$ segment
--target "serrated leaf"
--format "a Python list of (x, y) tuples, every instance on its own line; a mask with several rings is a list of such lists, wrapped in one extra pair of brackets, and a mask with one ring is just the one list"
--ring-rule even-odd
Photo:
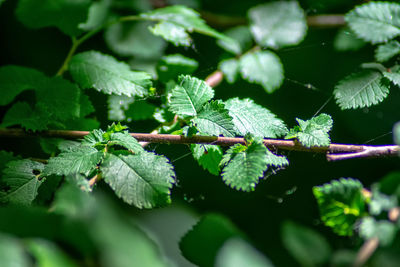
[(303, 266), (320, 266), (328, 261), (331, 255), (331, 249), (328, 242), (322, 235), (310, 228), (291, 222), (284, 222), (282, 229), (282, 240), (285, 247), (290, 254)]
[(300, 43), (304, 38), (307, 30), (307, 26), (304, 12), (296, 1), (277, 1), (275, 2), (267, 3), (251, 8), (248, 12), (248, 16), (250, 19), (250, 27), (253, 35), (256, 41), (259, 45), (268, 47), (279, 48)]
[(160, 60), (157, 65), (157, 70), (158, 76), (160, 80), (166, 82), (170, 80), (175, 79), (181, 74), (192, 74), (198, 67), (198, 62), (191, 58), (186, 57), (180, 54), (173, 54), (171, 55), (163, 56)]
[(248, 53), (240, 58), (240, 70), (242, 78), (252, 83), (256, 83), (260, 85), (264, 88), (266, 92), (271, 93), (275, 91), (282, 84), (284, 76), (283, 75), (283, 69), (282, 65), (278, 56), (273, 53), (269, 51), (258, 51), (256, 52)]
[(342, 110), (347, 109), (353, 109), (375, 105), (381, 102), (385, 99), (389, 92), (389, 88), (382, 81), (382, 74), (374, 70), (369, 69), (354, 73), (348, 76), (343, 79), (336, 85), (333, 93), (335, 97), (337, 103), (341, 108)]
[(266, 161), (269, 167), (270, 166), (281, 167), (289, 165), (289, 163), (288, 159), (284, 156), (279, 156), (273, 153), (267, 149), (266, 157)]
[[(83, 138), (82, 143), (84, 145), (94, 146), (98, 144), (99, 143), (105, 143), (106, 141), (106, 140), (103, 136), (105, 132), (103, 130), (99, 129), (95, 129), (88, 134), (89, 135), (84, 136), (84, 140)], [(75, 148), (75, 146), (71, 147), (74, 148)]]
[(213, 145), (192, 144), (191, 147), (191, 151), (192, 149), (193, 156), (202, 167), (209, 172), (214, 175), (219, 175), (220, 170), (220, 166), (219, 165), (222, 158), (223, 153), (221, 148), (219, 146)]
[(341, 29), (340, 29), (336, 35), (334, 41), (333, 45), (336, 50), (339, 51), (356, 51), (366, 45), (366, 42), (361, 39), (359, 39), (356, 35), (350, 28), (346, 27), (345, 27)]
[(329, 146), (330, 142), (329, 131), (332, 129), (333, 121), (329, 115), (322, 113), (321, 114), (309, 120), (305, 121), (300, 119), (296, 119), (299, 125), (291, 129), (285, 138), (288, 139), (297, 138), (300, 143), (305, 147), (322, 146)]
[(288, 131), (283, 121), (279, 119), (271, 112), (267, 109), (261, 106), (256, 104), (250, 99), (245, 99), (241, 100), (238, 98), (233, 98), (225, 101), (225, 106), (229, 111), (229, 115), (232, 117), (235, 128), (238, 133), (243, 136), (247, 133), (250, 133), (255, 136), (270, 138), (276, 138), (280, 136), (285, 135)]
[(37, 195), (38, 189), (42, 182), (38, 179), (38, 175), (42, 172), (44, 168), (44, 164), (25, 159), (26, 160), (21, 160), (11, 161), (7, 164), (5, 169), (3, 171), (3, 175), (0, 181), (6, 185), (5, 191), (0, 192), (0, 202), (24, 205), (30, 205)]
[(84, 22), (87, 18), (90, 4), (90, 0), (42, 0), (39, 6), (36, 0), (19, 0), (16, 12), (17, 17), (25, 26), (35, 29), (45, 27), (54, 26), (60, 29), (64, 33), (71, 36), (77, 36), (82, 32), (78, 27), (79, 24)]
[(126, 117), (125, 113), (128, 109), (130, 104), (131, 104), (135, 101), (133, 97), (129, 97), (125, 95), (110, 95), (107, 100), (108, 108), (108, 119), (112, 121), (121, 121), (126, 119)]
[(160, 22), (150, 29), (154, 34), (162, 36), (165, 39), (177, 45), (182, 45), (187, 46), (191, 45), (191, 40), (188, 33), (195, 32), (217, 38), (228, 42), (232, 42), (232, 39), (218, 32), (206, 25), (197, 12), (185, 6), (176, 5), (149, 11), (151, 12), (143, 13), (139, 16), (152, 21), (156, 21)]
[(140, 153), (144, 151), (143, 147), (138, 143), (138, 141), (127, 132), (119, 132), (115, 133), (111, 133), (108, 145), (118, 145), (124, 147), (130, 151), (134, 153)]
[(9, 65), (7, 66), (0, 67), (0, 91), (2, 96), (0, 99), (0, 105), (6, 105), (12, 102), (12, 101), (17, 95), (26, 90), (35, 89), (43, 83), (47, 78), (44, 74), (34, 69), (19, 66)]
[(223, 73), (225, 78), (228, 82), (229, 83), (234, 83), (237, 79), (240, 69), (240, 65), (238, 60), (234, 58), (229, 59), (225, 60), (224, 60), (219, 63), (219, 68)]
[(76, 173), (80, 173), (87, 176), (96, 168), (97, 164), (101, 161), (103, 157), (103, 153), (94, 148), (89, 146), (82, 145), (80, 146), (72, 147), (71, 149), (65, 152), (60, 153), (57, 157), (53, 157), (49, 159), (48, 163), (44, 169), (42, 176), (55, 175), (68, 175)]
[(139, 208), (152, 208), (158, 206), (162, 206), (170, 203), (170, 191), (175, 181), (175, 174), (172, 166), (165, 157), (156, 155), (149, 152), (144, 152), (137, 155), (128, 155), (128, 156), (108, 154), (104, 161), (100, 166), (103, 178), (115, 192), (117, 196), (123, 199), (126, 203), (131, 204)]
[(123, 94), (127, 96), (144, 96), (148, 94), (148, 89), (151, 85), (151, 75), (144, 72), (136, 72), (131, 70), (128, 65), (122, 62), (118, 62), (114, 57), (94, 51), (88, 51), (75, 55), (71, 60), (69, 67), (72, 76), (77, 83), (84, 88), (93, 88), (106, 94), (114, 94), (119, 95)]
[(150, 24), (149, 22), (123, 22), (110, 25), (105, 32), (105, 41), (112, 51), (122, 56), (133, 56), (147, 58), (157, 58), (162, 55), (166, 45), (165, 41), (161, 38), (155, 36), (149, 32), (148, 28)]
[(396, 233), (398, 230), (392, 222), (383, 220), (377, 221), (372, 217), (368, 216), (361, 219), (359, 227), (359, 233), (362, 238), (366, 240), (371, 239), (377, 237), (379, 241), (379, 244), (383, 246), (387, 246), (391, 244), (396, 236)]
[[(182, 253), (186, 258), (198, 266), (215, 266), (215, 260), (218, 254), (219, 249), (221, 248), (226, 241), (233, 237), (240, 237), (243, 235), (236, 226), (225, 216), (211, 213), (204, 216), (194, 225), (192, 229), (187, 232), (179, 242), (179, 246)], [(198, 251), (203, 251), (199, 255)]]
[(216, 260), (215, 266), (220, 267), (244, 266), (261, 267), (272, 267), (274, 266), (271, 261), (267, 258), (260, 252), (243, 239), (239, 238), (231, 238), (225, 242), (218, 252)]
[(15, 156), (14, 157), (13, 152), (9, 152), (4, 150), (0, 150), (0, 174), (1, 172), (2, 174), (3, 170), (8, 162), (18, 160), (22, 158), (19, 156)]
[(264, 171), (268, 169), (266, 156), (267, 148), (260, 142), (254, 142), (248, 146), (245, 151), (235, 152), (236, 146), (230, 147), (223, 157), (221, 164), (225, 164), (222, 174), (223, 181), (229, 186), (234, 189), (248, 192), (250, 191), (254, 191), (256, 186), (261, 178), (263, 178)]
[(236, 133), (234, 129), (234, 125), (232, 121), (232, 117), (230, 116), (228, 111), (223, 103), (219, 101), (212, 101), (205, 104), (202, 109), (192, 121), (200, 133), (204, 134), (217, 136), (221, 135), (229, 137), (233, 137)]
[(78, 24), (79, 29), (81, 29), (87, 31), (93, 30), (98, 27), (99, 27), (106, 21), (107, 17), (109, 14), (111, 2), (113, 0), (101, 0), (96, 2), (92, 2), (89, 8), (88, 12), (88, 16), (86, 22)]
[(400, 35), (400, 6), (398, 3), (380, 2), (371, 2), (357, 7), (345, 16), (346, 21), (353, 31), (361, 38), (374, 44), (376, 43), (385, 42), (399, 35)]
[(354, 226), (356, 222), (363, 214), (366, 208), (365, 201), (361, 191), (363, 188), (362, 184), (357, 180), (350, 178), (340, 178), (342, 179), (331, 181), (333, 182), (319, 186), (313, 186), (313, 193), (318, 203), (321, 218), (325, 225), (332, 228), (335, 233), (342, 236), (352, 236), (353, 234)]
[(385, 78), (386, 78), (395, 85), (398, 86), (400, 86), (400, 68), (396, 65), (391, 72), (385, 71), (382, 73)]
[(7, 127), (15, 125), (20, 125), (24, 128), (28, 130), (36, 131), (45, 130), (47, 129), (47, 125), (49, 122), (49, 118), (43, 118), (43, 114), (40, 114), (40, 112), (32, 110), (29, 104), (25, 102), (17, 102), (7, 111), (3, 118), (1, 126), (3, 127)]
[(174, 23), (173, 23), (165, 21), (157, 24), (150, 28), (150, 31), (155, 35), (160, 36), (166, 40), (172, 43), (176, 46), (190, 46), (190, 45), (192, 41), (189, 35), (186, 31), (185, 27), (183, 27)]
[(214, 90), (208, 85), (204, 81), (197, 78), (188, 75), (184, 76), (180, 76), (180, 85), (178, 85), (172, 90), (171, 95), (169, 99), (169, 107), (171, 111), (179, 115), (184, 116), (196, 116), (201, 109), (204, 104), (213, 98), (214, 94)]
[(218, 39), (217, 44), (225, 50), (237, 55), (241, 54), (244, 51), (246, 51), (250, 49), (252, 44), (252, 36), (250, 31), (248, 27), (246, 26), (236, 26), (238, 27), (231, 28), (224, 32), (225, 35), (233, 39), (235, 41), (233, 42), (226, 42), (223, 40), (219, 40)]
[(379, 62), (383, 62), (387, 61), (396, 55), (400, 54), (400, 43), (397, 41), (394, 40), (387, 43), (381, 45), (377, 47), (377, 48), (375, 51), (375, 59)]

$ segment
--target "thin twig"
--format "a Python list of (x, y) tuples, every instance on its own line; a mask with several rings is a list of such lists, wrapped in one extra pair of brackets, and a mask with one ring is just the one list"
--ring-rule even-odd
[[(205, 19), (208, 24), (214, 27), (221, 28), (228, 28), (236, 26), (244, 25), (248, 24), (248, 20), (246, 18), (238, 16), (229, 16), (220, 14), (216, 14), (211, 12), (205, 11), (200, 11), (202, 18)], [(337, 27), (341, 27), (345, 25), (344, 15), (340, 14), (321, 14), (317, 15), (307, 16), (307, 23), (309, 27), (317, 27), (324, 28)]]
[[(298, 142), (293, 140), (264, 139), (264, 144), (268, 147), (274, 150), (279, 149), (283, 150), (300, 151), (318, 153), (326, 153), (329, 161), (359, 158), (368, 158), (388, 156), (396, 156), (400, 150), (400, 146), (394, 145), (382, 145), (378, 146), (368, 145), (340, 144), (333, 143), (328, 147), (305, 147)], [(238, 137), (195, 136), (187, 137), (179, 135), (161, 134), (135, 133), (130, 134), (139, 141), (144, 142), (174, 144), (208, 144), (226, 146), (230, 146), (238, 143), (245, 144), (244, 138)], [(77, 139), (82, 138), (90, 132), (83, 131), (49, 130), (36, 133), (26, 132), (21, 129), (0, 129), (0, 137), (22, 138), (31, 137), (54, 137), (70, 139)]]
[(362, 246), (358, 252), (357, 255), (356, 259), (353, 265), (355, 267), (359, 267), (363, 266), (372, 255), (378, 247), (379, 245), (379, 240), (377, 237), (373, 237), (375, 238), (368, 239)]

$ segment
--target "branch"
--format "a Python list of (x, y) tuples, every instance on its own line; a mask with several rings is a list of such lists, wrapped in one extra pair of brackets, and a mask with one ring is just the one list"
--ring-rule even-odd
[[(332, 161), (357, 158), (372, 158), (388, 156), (396, 156), (400, 151), (400, 146), (394, 145), (382, 145), (378, 146), (366, 145), (340, 144), (332, 144), (328, 147), (306, 147), (294, 140), (264, 139), (264, 144), (269, 148), (273, 150), (282, 149), (280, 150), (299, 151), (317, 153), (327, 153), (327, 161)], [(230, 146), (238, 143), (245, 144), (244, 138), (238, 137), (195, 136), (187, 137), (179, 135), (161, 134), (135, 133), (131, 133), (132, 136), (141, 142), (175, 144), (205, 144), (226, 146)], [(25, 132), (23, 129), (0, 129), (0, 137), (22, 138), (31, 137), (45, 137), (73, 139), (82, 138), (90, 132), (84, 131), (50, 130), (37, 133)]]
[[(229, 16), (220, 14), (216, 14), (208, 11), (200, 11), (201, 17), (206, 20), (207, 24), (217, 28), (226, 28), (248, 24), (248, 20), (244, 17), (238, 16)], [(338, 14), (322, 14), (320, 15), (307, 16), (307, 23), (309, 27), (317, 27), (324, 28), (337, 27), (341, 27), (345, 25), (344, 15)]]

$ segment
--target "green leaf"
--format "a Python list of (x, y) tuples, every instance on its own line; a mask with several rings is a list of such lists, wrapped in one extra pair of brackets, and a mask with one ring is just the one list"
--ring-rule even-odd
[(107, 102), (108, 106), (108, 119), (112, 121), (122, 121), (126, 119), (126, 117), (125, 113), (128, 109), (130, 104), (134, 103), (134, 99), (135, 98), (124, 95), (109, 95), (108, 98)]
[(22, 267), (31, 266), (31, 261), (28, 255), (24, 250), (23, 243), (14, 237), (8, 234), (0, 233), (0, 262), (5, 266)]
[(63, 267), (76, 267), (78, 266), (70, 257), (54, 244), (44, 239), (30, 239), (32, 240), (27, 240), (26, 244), (30, 253), (32, 254), (36, 261), (37, 266), (46, 267), (54, 266)]
[(71, 149), (65, 152), (60, 153), (57, 157), (53, 157), (49, 159), (48, 163), (44, 169), (42, 176), (54, 175), (68, 175), (76, 173), (80, 173), (87, 176), (93, 171), (94, 171), (97, 165), (103, 158), (103, 153), (92, 147), (84, 145), (73, 147)]
[(186, 57), (180, 54), (173, 54), (171, 55), (163, 56), (158, 63), (157, 68), (158, 77), (162, 81), (166, 82), (170, 80), (175, 79), (181, 74), (192, 74), (198, 67), (198, 62), (191, 58)]
[(151, 85), (151, 75), (144, 72), (136, 72), (131, 70), (128, 65), (122, 62), (118, 62), (114, 57), (94, 51), (88, 51), (75, 55), (71, 60), (69, 69), (74, 80), (84, 88), (93, 88), (106, 94), (114, 94), (119, 95), (123, 94), (129, 96), (144, 96), (148, 94), (148, 89)]
[(285, 247), (290, 254), (303, 266), (321, 266), (329, 260), (331, 255), (331, 249), (328, 242), (322, 235), (310, 228), (308, 228), (292, 222), (285, 222), (282, 228), (282, 240)]
[(229, 83), (234, 83), (237, 79), (240, 69), (240, 64), (238, 60), (234, 58), (229, 59), (225, 60), (224, 60), (219, 63), (219, 68), (223, 73), (225, 78), (228, 82)]
[(393, 171), (395, 172), (391, 172), (383, 177), (379, 182), (378, 184), (378, 188), (379, 192), (380, 192), (387, 195), (392, 195), (397, 197), (398, 203), (400, 203), (400, 171)]
[(34, 0), (19, 0), (16, 12), (17, 18), (27, 27), (36, 29), (45, 27), (54, 26), (60, 29), (64, 33), (71, 36), (77, 36), (82, 32), (78, 27), (79, 24), (86, 21), (90, 4), (90, 0), (42, 0), (40, 5)]
[(214, 175), (219, 175), (220, 170), (220, 166), (219, 165), (222, 158), (222, 154), (223, 154), (222, 150), (219, 146), (213, 145), (192, 144), (191, 146), (192, 154), (193, 152), (193, 157), (198, 161), (199, 165), (209, 172)]
[(271, 93), (281, 86), (284, 77), (282, 65), (278, 56), (273, 53), (269, 51), (258, 51), (256, 52), (248, 53), (240, 58), (240, 69), (242, 78), (252, 83), (260, 84), (264, 88), (266, 92)]
[(2, 173), (4, 168), (5, 168), (7, 163), (11, 161), (19, 160), (22, 158), (19, 156), (14, 156), (12, 152), (8, 152), (4, 150), (0, 150), (0, 173)]
[(361, 38), (374, 44), (376, 43), (385, 42), (399, 35), (400, 35), (400, 5), (396, 3), (382, 2), (371, 2), (357, 7), (345, 16), (345, 20), (354, 32)]
[[(216, 214), (207, 214), (201, 218), (197, 224), (191, 230), (186, 233), (179, 243), (179, 246), (183, 256), (198, 266), (215, 266), (215, 260), (218, 254), (219, 249), (221, 248), (226, 241), (233, 237), (241, 237), (241, 233), (233, 223), (227, 218), (222, 215)], [(201, 253), (197, 252), (201, 251)]]
[[(91, 131), (88, 135), (84, 136), (84, 140), (82, 140), (82, 145), (86, 145), (93, 146), (93, 147), (101, 143), (106, 143), (107, 140), (103, 137), (105, 133), (103, 130), (99, 129), (94, 129), (96, 130)], [(63, 150), (67, 152), (71, 150), (76, 148), (74, 145), (67, 150)]]
[(187, 46), (191, 45), (191, 40), (188, 33), (195, 32), (217, 38), (228, 42), (232, 42), (232, 39), (218, 32), (206, 25), (197, 12), (185, 6), (176, 5), (158, 9), (139, 15), (144, 18), (152, 21), (156, 21), (160, 22), (150, 29), (154, 34), (160, 36), (176, 45), (180, 45)]
[(400, 69), (399, 65), (397, 65), (393, 67), (390, 72), (388, 71), (384, 71), (382, 75), (395, 85), (398, 86), (400, 86)]
[(180, 84), (181, 85), (177, 85), (172, 91), (169, 100), (169, 107), (172, 112), (182, 116), (197, 116), (198, 113), (202, 108), (204, 104), (213, 98), (214, 94), (214, 90), (208, 85), (204, 81), (197, 78), (188, 75), (184, 76), (179, 76)]
[(277, 2), (267, 3), (251, 8), (248, 12), (248, 16), (250, 19), (250, 25), (251, 31), (257, 43), (262, 46), (277, 48), (299, 44), (304, 38), (307, 30), (307, 26), (304, 12), (299, 5), (297, 1), (275, 1)]
[(237, 55), (239, 55), (244, 51), (246, 51), (250, 49), (252, 44), (252, 36), (250, 31), (248, 27), (246, 26), (236, 26), (238, 27), (231, 28), (224, 32), (225, 35), (236, 41), (234, 42), (227, 42), (223, 40), (218, 40), (217, 43), (219, 46), (227, 51)]
[(72, 118), (76, 118), (80, 116), (80, 90), (77, 85), (70, 82), (60, 77), (54, 77), (48, 79), (46, 83), (40, 88), (36, 91), (38, 101), (36, 105), (41, 107), (44, 113), (45, 112), (51, 113), (50, 118), (63, 121)]
[(318, 204), (321, 218), (325, 225), (332, 228), (335, 233), (342, 236), (352, 236), (356, 221), (362, 216), (366, 208), (365, 201), (362, 192), (363, 186), (359, 181), (351, 178), (340, 178), (342, 179), (331, 181), (333, 182), (319, 186), (313, 186), (313, 192)]
[(397, 41), (394, 40), (387, 43), (380, 45), (375, 51), (375, 57), (378, 62), (383, 62), (387, 61), (393, 57), (399, 54), (400, 54), (400, 43)]
[(244, 266), (261, 267), (271, 267), (275, 266), (270, 262), (270, 260), (248, 243), (240, 238), (231, 238), (225, 242), (219, 251), (217, 256), (215, 266), (220, 267)]
[(329, 115), (323, 113), (309, 120), (305, 121), (300, 119), (296, 119), (299, 125), (291, 129), (285, 138), (288, 139), (297, 138), (302, 145), (307, 147), (320, 146), (329, 146), (330, 142), (329, 131), (332, 129), (333, 121)]
[(144, 152), (137, 155), (119, 156), (108, 154), (100, 167), (104, 179), (116, 193), (118, 197), (122, 198), (126, 203), (131, 204), (139, 208), (152, 208), (158, 206), (162, 206), (170, 203), (170, 191), (175, 181), (175, 174), (172, 166), (165, 157), (156, 155), (149, 152)]
[(6, 185), (6, 190), (0, 193), (0, 202), (7, 203), (26, 205), (30, 205), (37, 195), (38, 189), (42, 182), (38, 178), (39, 174), (43, 171), (44, 165), (40, 163), (25, 159), (26, 160), (21, 160), (11, 161), (6, 165), (7, 167), (3, 171), (3, 175), (1, 181), (3, 183)]
[(359, 227), (359, 234), (362, 238), (366, 240), (377, 237), (379, 240), (379, 244), (383, 246), (387, 246), (391, 244), (396, 236), (396, 233), (398, 230), (394, 224), (388, 221), (383, 220), (377, 221), (372, 217), (368, 216), (361, 219)]
[(234, 125), (228, 111), (225, 106), (221, 101), (212, 101), (205, 104), (202, 109), (192, 121), (195, 126), (202, 134), (218, 136), (221, 135), (229, 137), (233, 137), (236, 133), (234, 129)]
[(233, 122), (236, 130), (239, 134), (243, 136), (247, 133), (250, 133), (255, 136), (270, 138), (276, 138), (280, 136), (285, 135), (288, 131), (283, 121), (279, 119), (271, 112), (267, 109), (261, 106), (256, 104), (250, 99), (245, 99), (241, 100), (238, 98), (233, 98), (225, 101), (225, 106), (229, 111), (229, 115), (233, 118)]
[(47, 117), (43, 118), (43, 114), (39, 111), (33, 110), (28, 103), (24, 102), (17, 102), (7, 111), (3, 118), (1, 126), (3, 127), (7, 127), (15, 125), (21, 125), (24, 129), (35, 131), (46, 130), (49, 122), (49, 118)]
[(96, 2), (92, 2), (89, 8), (87, 21), (79, 24), (78, 27), (83, 30), (88, 31), (96, 29), (96, 28), (101, 26), (106, 20), (109, 14), (111, 2), (113, 0), (101, 0)]
[(0, 91), (2, 96), (0, 99), (0, 106), (10, 104), (17, 95), (26, 90), (35, 89), (47, 79), (45, 75), (38, 71), (34, 69), (11, 65), (0, 67)]
[(140, 153), (144, 151), (143, 147), (138, 143), (138, 141), (127, 132), (118, 132), (116, 133), (112, 133), (109, 140), (108, 144), (111, 145), (118, 145), (124, 147), (130, 151), (134, 153)]
[(267, 149), (262, 142), (252, 142), (244, 151), (236, 152), (240, 145), (235, 145), (229, 148), (223, 157), (221, 164), (224, 165), (222, 176), (224, 182), (233, 189), (249, 192), (254, 190), (259, 181), (263, 176), (268, 167), (266, 157)]
[(127, 121), (134, 121), (152, 119), (154, 113), (156, 109), (156, 106), (147, 102), (143, 100), (137, 100), (132, 104), (131, 104), (126, 112)]
[(147, 58), (157, 58), (161, 56), (166, 45), (164, 40), (151, 34), (148, 30), (150, 23), (148, 22), (121, 22), (109, 26), (105, 32), (105, 41), (112, 51), (122, 56), (133, 56)]
[(353, 109), (372, 106), (370, 105), (375, 105), (381, 102), (385, 99), (389, 92), (389, 88), (382, 81), (382, 74), (376, 70), (367, 69), (362, 71), (354, 73), (348, 76), (343, 79), (336, 85), (333, 93), (335, 97), (337, 103), (341, 108), (342, 110), (347, 109)]
[[(394, 208), (398, 205), (396, 196), (394, 195), (386, 195), (380, 192), (379, 190), (379, 186), (378, 184), (374, 184), (371, 189), (372, 195), (370, 199), (368, 204), (369, 208), (369, 214), (372, 215), (377, 216), (379, 215), (383, 212), (387, 212)], [(393, 189), (396, 189), (395, 185)]]
[(183, 27), (174, 23), (173, 23), (165, 21), (157, 24), (151, 28), (150, 29), (153, 34), (159, 36), (172, 43), (176, 46), (189, 46), (193, 42), (192, 41), (189, 35), (186, 31), (185, 27)]
[(361, 39), (359, 39), (356, 35), (350, 28), (346, 27), (344, 27), (339, 30), (335, 37), (333, 45), (336, 50), (339, 51), (356, 51), (366, 45), (366, 42)]

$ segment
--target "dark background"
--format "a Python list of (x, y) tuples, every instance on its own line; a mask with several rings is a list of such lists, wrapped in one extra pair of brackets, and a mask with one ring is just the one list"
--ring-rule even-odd
[[(350, 238), (341, 238), (335, 235), (320, 222), (316, 202), (312, 194), (312, 187), (343, 177), (357, 178), (367, 187), (392, 171), (399, 169), (399, 158), (367, 159), (356, 159), (338, 162), (327, 162), (324, 155), (318, 154), (281, 151), (288, 156), (291, 165), (260, 182), (255, 191), (251, 193), (238, 192), (227, 187), (220, 177), (213, 176), (199, 167), (191, 155), (184, 156), (190, 151), (187, 146), (150, 145), (150, 149), (167, 156), (174, 164), (179, 184), (173, 189), (172, 199), (174, 204), (183, 205), (200, 215), (210, 212), (218, 212), (226, 215), (244, 232), (257, 248), (263, 252), (278, 266), (295, 266), (295, 262), (288, 254), (281, 242), (280, 227), (284, 221), (289, 220), (311, 227), (325, 235), (334, 249), (355, 247), (356, 241)], [(331, 96), (336, 82), (357, 69), (361, 63), (373, 61), (374, 48), (368, 45), (356, 52), (336, 52), (333, 47), (333, 41), (338, 28), (309, 28), (305, 40), (298, 46), (286, 48), (277, 51), (285, 70), (285, 80), (283, 86), (272, 94), (268, 94), (259, 86), (240, 80), (232, 85), (223, 82), (215, 88), (216, 94), (215, 98), (225, 100), (232, 97), (251, 98), (257, 103), (266, 107), (286, 122), (289, 127), (295, 126), (295, 118), (307, 119), (312, 117)], [(0, 53), (1, 65), (13, 64), (36, 68), (49, 75), (54, 75), (63, 62), (70, 46), (70, 39), (55, 28), (32, 30), (26, 28), (15, 19), (14, 12), (16, 1), (8, 0), (0, 7)], [(393, 144), (391, 132), (394, 124), (400, 117), (400, 91), (394, 87), (385, 101), (374, 107), (357, 110), (341, 111), (332, 98), (322, 111), (332, 116), (334, 124), (331, 134), (332, 142), (338, 143), (371, 144)], [(165, 54), (178, 52), (198, 60), (200, 64), (195, 76), (203, 79), (215, 70), (220, 60), (229, 56), (217, 46), (212, 38), (194, 35), (196, 49), (177, 48), (169, 45)], [(202, 9), (216, 13), (245, 17), (247, 9), (263, 1), (237, 1), (219, 0), (205, 0), (200, 3)], [(35, 139), (2, 139), (0, 143), (0, 148), (25, 157), (47, 158)], [(345, 13), (361, 1), (323, 1), (309, 0), (300, 3), (308, 15), (327, 13)], [(95, 118), (99, 120), (103, 129), (112, 122), (107, 120), (106, 96), (91, 90), (90, 97), (96, 108)], [(100, 33), (80, 47), (79, 51), (97, 50), (112, 54), (106, 46)], [(157, 124), (152, 121), (131, 123), (130, 128), (139, 132), (150, 132)], [(142, 212), (120, 203), (126, 210), (139, 216)], [(30, 94), (22, 94), (19, 98), (30, 98)], [(307, 84), (313, 85), (315, 89), (307, 89)], [(9, 106), (1, 107), (1, 112), (7, 110)], [(109, 191), (104, 185), (99, 190)], [(289, 190), (295, 191), (289, 194)]]

